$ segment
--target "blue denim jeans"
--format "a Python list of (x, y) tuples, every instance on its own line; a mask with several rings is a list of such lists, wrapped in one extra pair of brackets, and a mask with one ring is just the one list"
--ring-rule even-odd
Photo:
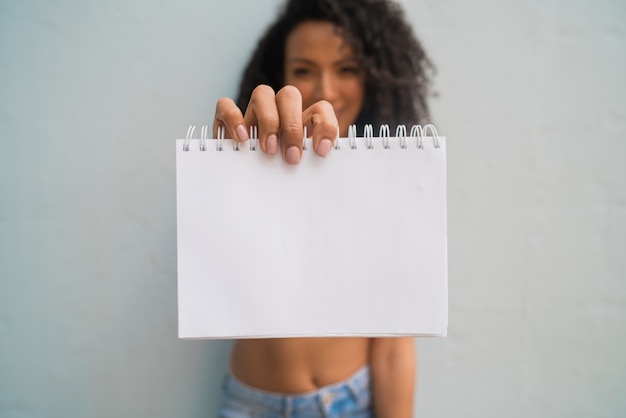
[(231, 375), (227, 375), (224, 380), (222, 398), (220, 406), (220, 418), (337, 418), (373, 418), (371, 399), (369, 367), (365, 366), (346, 380), (308, 393), (293, 395), (286, 395), (264, 391), (251, 387), (239, 381)]

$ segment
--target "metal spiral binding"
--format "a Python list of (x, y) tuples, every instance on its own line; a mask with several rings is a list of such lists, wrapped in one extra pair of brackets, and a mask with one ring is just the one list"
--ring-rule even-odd
[(236, 140), (234, 140), (233, 143), (233, 150), (236, 151), (240, 151), (240, 142)]
[(356, 143), (357, 134), (356, 125), (351, 125), (349, 128), (348, 132), (348, 136), (350, 149), (357, 149), (357, 141)]
[(221, 126), (217, 128), (217, 133), (216, 150), (219, 151), (223, 151), (223, 142), (225, 134), (225, 127)]
[(196, 126), (192, 125), (189, 125), (187, 133), (185, 139), (183, 143), (183, 151), (189, 151), (190, 140), (192, 139), (193, 135), (195, 132)]
[(384, 124), (380, 126), (379, 131), (379, 136), (382, 140), (383, 144), (383, 148), (389, 148), (390, 134), (390, 130), (389, 125), (385, 124)]
[[(408, 136), (406, 125), (398, 125), (396, 129), (395, 136), (399, 141), (400, 149), (407, 149), (407, 138), (416, 138), (418, 149), (424, 149), (424, 139), (430, 134), (433, 139), (433, 148), (441, 148), (438, 132), (433, 124), (427, 124), (423, 126), (419, 125), (413, 125)], [(389, 125), (384, 124), (379, 127), (379, 137), (382, 141), (383, 149), (391, 149), (391, 138)], [(259, 145), (258, 126), (249, 126), (249, 136), (250, 140), (249, 147), (250, 151), (256, 151)], [(350, 149), (356, 150), (358, 147), (357, 126), (354, 124), (349, 126), (348, 131), (348, 137)], [(374, 149), (374, 144), (373, 127), (371, 123), (364, 126), (364, 137), (367, 149)], [(191, 141), (195, 133), (196, 125), (189, 125), (183, 144), (182, 151), (189, 151)], [(223, 151), (223, 141), (225, 138), (225, 127), (221, 126), (217, 128), (216, 145), (216, 151)], [(202, 152), (207, 150), (208, 130), (208, 124), (201, 127), (200, 144), (199, 148)], [(306, 139), (308, 134), (306, 126), (303, 129), (303, 150), (307, 150)], [(338, 150), (341, 149), (340, 142), (337, 137), (334, 144), (334, 149)], [(233, 146), (233, 150), (240, 151), (240, 142), (234, 141)]]
[(258, 144), (259, 140), (258, 135), (258, 130), (257, 126), (250, 126), (249, 129), (249, 139), (250, 143), (249, 146), (251, 151), (256, 151)]
[[(348, 126), (348, 136), (354, 136), (356, 139), (356, 125), (352, 125)], [(339, 143), (339, 134), (337, 134), (337, 138), (335, 138), (335, 149), (339, 150), (340, 148), (341, 150), (341, 146)]]
[(365, 148), (370, 149), (374, 149), (374, 130), (373, 128), (371, 129), (367, 129), (364, 136), (365, 140)]
[[(367, 148), (372, 149), (373, 130), (373, 126), (370, 124), (366, 124), (364, 127), (364, 137), (366, 141)], [(351, 146), (352, 149), (357, 149), (356, 142), (356, 137), (354, 140), (355, 144), (354, 147)], [(356, 133), (356, 128), (355, 131)]]
[[(417, 145), (418, 149), (423, 149), (423, 138), (424, 134), (423, 129), (420, 125), (413, 125), (410, 132), (410, 137), (416, 137), (417, 141)], [(406, 147), (406, 143), (404, 147), (405, 149)]]
[(428, 124), (423, 127), (423, 133), (426, 137), (426, 133), (430, 130), (432, 134), (434, 148), (440, 148), (439, 137), (436, 129), (433, 124)]
[[(402, 149), (406, 149), (407, 146), (406, 143), (407, 130), (405, 125), (398, 125), (396, 129), (396, 132), (395, 136), (400, 139), (400, 144)], [(385, 149), (389, 149), (389, 141), (387, 141), (387, 146), (384, 146)]]
[(203, 125), (201, 129), (200, 147), (200, 151), (206, 151), (206, 141), (208, 138), (208, 125)]

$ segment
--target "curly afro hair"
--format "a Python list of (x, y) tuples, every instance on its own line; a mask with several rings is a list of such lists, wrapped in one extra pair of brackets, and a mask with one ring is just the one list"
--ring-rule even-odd
[(382, 124), (388, 124), (393, 128), (400, 124), (410, 125), (430, 122), (427, 98), (430, 94), (431, 77), (435, 69), (405, 18), (401, 7), (390, 0), (288, 0), (276, 20), (265, 32), (245, 69), (240, 83), (237, 104), (244, 111), (255, 87), (261, 84), (267, 84), (277, 91), (284, 86), (285, 41), (294, 28), (304, 21), (327, 21), (336, 25), (344, 39), (352, 48), (365, 73), (365, 98), (361, 113), (355, 122), (360, 128), (367, 123), (373, 124), (376, 130)]

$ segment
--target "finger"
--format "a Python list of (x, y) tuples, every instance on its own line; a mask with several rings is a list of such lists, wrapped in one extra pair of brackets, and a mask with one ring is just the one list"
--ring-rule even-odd
[(313, 148), (318, 155), (325, 157), (331, 149), (334, 142), (338, 136), (339, 128), (337, 118), (332, 106), (329, 102), (323, 100), (315, 103), (305, 110), (302, 116), (303, 124), (307, 127), (307, 131), (311, 132), (311, 136), (313, 141)]
[(282, 155), (286, 162), (290, 164), (296, 164), (300, 161), (302, 153), (303, 127), (302, 129), (302, 98), (298, 89), (293, 86), (284, 86), (276, 95), (276, 102), (280, 119), (280, 126), (279, 135)]
[(245, 113), (244, 119), (246, 126), (257, 126), (259, 131), (259, 143), (262, 150), (267, 153), (275, 155), (278, 151), (278, 134), (280, 123), (279, 113), (276, 103), (276, 97), (274, 91), (270, 86), (264, 85), (259, 85), (254, 89)]
[(231, 98), (220, 98), (216, 105), (216, 110), (213, 125), (213, 137), (217, 138), (217, 131), (218, 127), (225, 127), (225, 138), (232, 138), (238, 141), (247, 141), (249, 138), (245, 124), (243, 114)]

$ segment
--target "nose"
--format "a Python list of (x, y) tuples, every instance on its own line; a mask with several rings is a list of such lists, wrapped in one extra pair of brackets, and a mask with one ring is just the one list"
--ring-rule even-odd
[(316, 92), (317, 100), (325, 100), (329, 102), (334, 105), (338, 96), (338, 91), (335, 77), (331, 74), (327, 73), (322, 73), (319, 77), (317, 85)]

